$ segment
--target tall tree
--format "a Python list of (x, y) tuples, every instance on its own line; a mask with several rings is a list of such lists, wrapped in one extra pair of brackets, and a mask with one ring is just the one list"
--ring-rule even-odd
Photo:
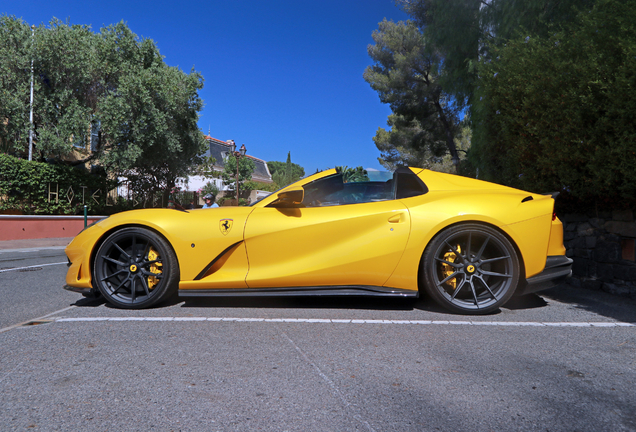
[(366, 181), (369, 181), (368, 172), (361, 166), (354, 168), (346, 166), (336, 166), (335, 168), (337, 172), (343, 174), (343, 182), (346, 183)]
[(41, 26), (36, 29), (34, 52), (35, 73), (37, 77), (34, 102), (34, 111), (35, 131), (37, 135), (37, 151), (42, 157), (53, 158), (69, 155), (75, 147), (84, 148), (90, 144), (91, 124), (96, 113), (98, 101), (103, 92), (103, 79), (98, 67), (100, 44), (100, 39), (91, 30), (89, 26), (73, 25), (66, 24), (54, 18), (48, 28)]
[[(407, 120), (400, 116), (393, 114), (388, 117), (387, 124), (391, 129), (379, 128), (373, 139), (377, 148), (381, 151), (381, 155), (378, 159), (381, 165), (390, 170), (394, 170), (400, 165), (416, 166), (442, 172), (456, 172), (450, 156), (447, 152), (446, 143), (440, 140), (436, 141), (431, 131), (423, 129), (417, 120)], [(471, 144), (471, 130), (466, 119), (460, 123), (459, 131), (454, 139), (457, 150), (466, 154)], [(462, 163), (462, 172), (466, 172), (466, 164)]]
[(581, 13), (569, 24), (545, 37), (517, 37), (492, 52), (496, 60), (483, 64), (479, 69), (482, 80), (479, 95), (483, 102), (475, 120), (480, 135), (474, 144), (476, 163), (490, 179), (539, 192), (557, 190), (578, 201), (581, 206), (609, 205), (615, 208), (636, 203), (636, 154), (636, 37), (636, 2), (616, 0), (599, 0), (595, 6)]
[[(178, 177), (185, 177), (202, 161), (201, 157), (205, 147), (205, 141), (197, 125), (198, 113), (203, 106), (197, 92), (202, 88), (202, 77), (194, 71), (187, 75), (177, 68), (166, 66), (153, 43), (145, 41), (138, 45), (137, 59), (141, 60), (140, 65), (124, 64), (133, 71), (119, 77), (117, 90), (108, 93), (100, 102), (99, 109), (102, 133), (100, 139), (108, 150), (103, 152), (101, 161), (111, 169), (136, 180), (141, 187), (149, 188), (154, 185), (165, 190), (171, 188)], [(117, 32), (117, 26), (107, 31)], [(129, 40), (133, 35), (127, 34)]]
[[(252, 174), (255, 169), (255, 163), (250, 157), (239, 157), (238, 162), (238, 171), (239, 195), (253, 189)], [(232, 191), (234, 197), (236, 193), (236, 188), (237, 162), (236, 158), (233, 154), (229, 154), (225, 161), (224, 170), (221, 174), (224, 185), (228, 187), (227, 191)]]
[(381, 164), (388, 169), (393, 170), (399, 165), (416, 166), (426, 166), (432, 158), (441, 156), (446, 153), (446, 146), (444, 141), (438, 139), (434, 132), (423, 129), (416, 119), (408, 120), (401, 116), (393, 114), (388, 117), (387, 124), (391, 129), (379, 128), (373, 139), (377, 148), (381, 151), (381, 155), (378, 159)]
[(516, 36), (521, 29), (529, 34), (546, 36), (552, 25), (571, 21), (576, 14), (576, 10), (593, 4), (595, 0), (528, 0), (520, 1), (498, 0), (397, 0), (422, 31), (430, 48), (438, 54), (436, 65), (439, 69), (439, 80), (444, 91), (451, 95), (457, 105), (461, 108), (474, 103), (473, 94), (478, 82), (477, 67), (479, 62), (490, 61), (492, 47), (503, 43), (510, 38)]
[[(429, 48), (423, 35), (412, 21), (394, 23), (385, 19), (379, 25), (379, 29), (373, 32), (374, 45), (369, 45), (368, 54), (374, 60), (375, 64), (366, 68), (364, 78), (379, 95), (382, 102), (389, 104), (396, 117), (388, 120), (392, 123), (400, 121), (403, 126), (416, 122), (422, 130), (428, 132), (421, 134), (402, 134), (402, 139), (410, 137), (411, 141), (402, 145), (403, 151), (393, 152), (394, 156), (402, 154), (417, 155), (427, 151), (439, 154), (439, 142), (444, 143), (455, 165), (460, 162), (454, 140), (458, 128), (459, 118), (457, 108), (452, 99), (442, 89), (438, 81), (438, 59), (436, 53)], [(380, 150), (386, 152), (392, 144), (390, 140), (382, 140), (384, 147)]]
[(24, 149), (28, 141), (29, 121), (29, 103), (30, 95), (29, 90), (31, 51), (31, 30), (27, 23), (18, 18), (2, 15), (0, 19), (0, 151), (4, 153), (13, 153), (18, 150)]
[(274, 182), (281, 188), (290, 184), (305, 176), (305, 172), (303, 167), (295, 163), (291, 162), (291, 154), (289, 151), (286, 162), (281, 162), (273, 161), (267, 162), (268, 168)]
[(200, 161), (199, 157), (205, 150), (205, 141), (197, 125), (198, 113), (203, 107), (198, 92), (203, 87), (203, 77), (193, 70), (188, 75), (177, 68), (167, 66), (154, 42), (149, 39), (139, 39), (123, 22), (103, 28), (97, 35), (87, 26), (72, 25), (53, 19), (48, 27), (42, 25), (37, 27), (32, 50), (30, 30), (27, 24), (13, 17), (2, 16), (0, 20), (0, 59), (8, 78), (0, 81), (0, 117), (5, 119), (0, 128), (0, 140), (4, 148), (18, 154), (26, 149), (24, 112), (28, 112), (28, 99), (23, 91), (17, 91), (13, 97), (7, 95), (14, 89), (29, 89), (30, 59), (34, 58), (35, 88), (34, 118), (36, 137), (35, 155), (40, 158), (54, 158), (70, 164), (90, 163), (103, 165), (112, 175), (129, 177), (138, 191), (167, 190), (173, 186), (176, 178), (185, 176)]

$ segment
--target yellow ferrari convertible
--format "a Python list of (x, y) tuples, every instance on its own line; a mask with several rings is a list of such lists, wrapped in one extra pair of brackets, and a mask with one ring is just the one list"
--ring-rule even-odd
[(417, 297), (422, 291), (443, 307), (458, 313), (485, 314), (498, 309), (514, 295), (545, 289), (571, 274), (572, 261), (565, 256), (562, 225), (554, 213), (554, 196), (526, 192), (482, 181), (415, 168), (401, 168), (392, 173), (370, 171), (361, 179), (345, 183), (342, 174), (333, 169), (309, 176), (247, 207), (225, 207), (184, 211), (169, 209), (149, 209), (128, 211), (108, 217), (82, 231), (66, 248), (69, 264), (65, 288), (88, 296), (101, 294), (112, 305), (123, 308), (146, 308), (157, 304), (178, 292), (179, 296), (315, 296), (324, 295)]

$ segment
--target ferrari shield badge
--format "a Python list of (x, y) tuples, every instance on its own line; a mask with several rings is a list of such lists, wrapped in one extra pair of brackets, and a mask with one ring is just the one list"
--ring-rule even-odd
[(231, 230), (233, 225), (233, 219), (221, 219), (219, 223), (219, 227), (221, 232), (223, 235), (227, 235)]

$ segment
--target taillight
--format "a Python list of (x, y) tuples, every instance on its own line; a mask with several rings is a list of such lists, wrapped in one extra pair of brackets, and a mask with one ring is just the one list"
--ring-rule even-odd
[(555, 211), (554, 213), (553, 211), (552, 220), (553, 221), (557, 220), (557, 216)]

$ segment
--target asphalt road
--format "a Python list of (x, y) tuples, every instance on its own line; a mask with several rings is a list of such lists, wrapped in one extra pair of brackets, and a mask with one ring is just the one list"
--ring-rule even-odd
[[(636, 302), (596, 292), (574, 290), (566, 286), (519, 299), (495, 315), (473, 317), (447, 314), (429, 301), (319, 298), (179, 300), (145, 311), (118, 310), (63, 290), (66, 261), (61, 248), (23, 251), (0, 251), (0, 430), (253, 431), (636, 431)], [(30, 321), (44, 317), (43, 323), (35, 325)]]

